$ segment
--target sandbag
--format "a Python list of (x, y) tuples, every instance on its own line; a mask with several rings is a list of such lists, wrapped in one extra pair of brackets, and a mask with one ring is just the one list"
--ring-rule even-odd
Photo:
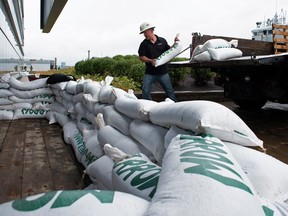
[(44, 88), (48, 86), (47, 85), (46, 82), (48, 78), (44, 78), (36, 79), (32, 81), (24, 82), (22, 82), (16, 79), (15, 77), (11, 76), (9, 80), (9, 82), (10, 86), (16, 89), (21, 90), (32, 90), (40, 88)]
[(81, 160), (81, 162), (85, 168), (86, 167), (88, 166), (92, 163), (97, 160), (104, 155), (103, 147), (100, 145), (97, 137), (99, 131), (97, 130), (93, 130), (95, 134), (88, 139), (84, 141), (84, 155)]
[(220, 49), (208, 48), (209, 54), (210, 54), (212, 59), (215, 60), (219, 61), (224, 60), (231, 58), (241, 57), (243, 53), (242, 52), (242, 51), (236, 48), (222, 48)]
[(121, 97), (117, 98), (114, 105), (117, 110), (130, 118), (135, 119), (139, 119), (145, 121), (149, 121), (149, 113), (150, 109), (158, 103), (154, 101), (142, 99), (132, 99), (125, 97)]
[(211, 55), (210, 55), (209, 51), (205, 51), (201, 53), (196, 55), (192, 58), (190, 62), (193, 61), (201, 62), (206, 61), (211, 61), (212, 59)]
[(0, 110), (0, 120), (13, 120), (14, 114), (13, 110)]
[(169, 145), (173, 138), (180, 134), (189, 135), (195, 135), (195, 133), (191, 132), (193, 131), (183, 129), (178, 127), (174, 125), (172, 125), (169, 130), (166, 134), (164, 140), (164, 148), (167, 149)]
[(132, 137), (144, 146), (147, 150), (151, 152), (155, 158), (157, 162), (161, 163), (165, 152), (164, 143), (165, 136), (168, 131), (168, 129), (160, 126), (154, 125), (150, 123), (140, 120), (136, 119), (131, 123), (130, 128), (130, 132)]
[(83, 93), (85, 94), (89, 94), (91, 95), (93, 100), (98, 101), (99, 99), (98, 100), (99, 93), (101, 89), (102, 86), (101, 86), (100, 82), (92, 81), (93, 82), (88, 82), (84, 83), (84, 88)]
[(288, 203), (272, 201), (268, 199), (262, 197), (261, 200), (262, 205), (264, 210), (266, 214), (266, 215), (281, 216), (287, 216), (288, 214)]
[(74, 150), (75, 155), (79, 163), (80, 162), (81, 164), (82, 158), (84, 155), (85, 146), (84, 146), (82, 133), (78, 130), (79, 131), (68, 138), (69, 140), (69, 142), (72, 146)]
[(48, 111), (49, 110), (35, 109), (31, 109), (23, 108), (21, 109), (15, 109), (14, 111), (14, 115), (13, 119), (19, 119), (36, 118), (46, 118), (46, 114)]
[(159, 177), (160, 175), (161, 167), (151, 162), (148, 157), (140, 153), (128, 158), (114, 164), (113, 168), (112, 175), (113, 186), (115, 190), (124, 192), (129, 193), (150, 201), (153, 197), (156, 191)]
[(13, 95), (13, 93), (7, 89), (0, 89), (0, 98), (5, 98)]
[[(30, 109), (32, 108), (32, 104), (31, 103), (27, 103), (23, 102), (24, 103), (16, 103), (5, 105), (1, 105), (0, 103), (0, 110), (11, 110), (20, 109), (27, 108), (25, 109)], [(34, 106), (33, 109), (35, 109)], [(39, 107), (38, 107), (38, 108), (42, 109)]]
[(99, 189), (114, 190), (112, 179), (112, 173), (114, 162), (113, 160), (106, 155), (104, 155), (98, 159), (87, 166), (86, 170), (84, 172), (90, 176), (91, 181), (99, 187)]
[(103, 108), (103, 114), (104, 120), (106, 125), (111, 125), (125, 135), (130, 136), (130, 124), (134, 120), (119, 112), (118, 111), (113, 105), (111, 105)]
[(54, 191), (30, 196), (24, 199), (16, 200), (11, 201), (0, 205), (0, 209), (1, 215), (10, 216), (36, 216), (52, 216), (61, 215), (77, 216), (81, 215), (90, 216), (132, 216), (142, 216), (150, 203), (145, 200), (135, 196), (121, 192), (100, 190), (64, 190), (62, 191)]
[(175, 57), (180, 53), (182, 49), (182, 45), (180, 41), (178, 41), (174, 43), (171, 48), (163, 53), (157, 58), (156, 59), (155, 67), (157, 67), (161, 65), (165, 64), (169, 61)]
[(162, 167), (156, 192), (147, 211), (144, 216), (169, 215), (179, 215), (183, 216), (187, 215), (208, 216), (206, 215), (237, 216), (258, 215), (265, 216), (259, 197), (254, 190), (251, 183), (229, 150), (218, 138), (204, 135), (200, 136), (177, 135), (169, 145), (165, 153), (163, 160)]
[(285, 202), (283, 201), (288, 200), (288, 165), (275, 158), (271, 156), (256, 150), (226, 142), (224, 142), (230, 150), (243, 170), (246, 174), (253, 185), (258, 195), (272, 201)]
[[(28, 103), (32, 103), (30, 104), (37, 102), (46, 102), (53, 103), (55, 100), (55, 98), (53, 94), (46, 94), (42, 95), (39, 95), (32, 98), (27, 98), (29, 99), (25, 98), (26, 99), (20, 98), (14, 95), (9, 97), (9, 100), (15, 103), (23, 103), (27, 102)], [(1, 102), (1, 97), (0, 100)]]
[(37, 96), (44, 95), (49, 95), (53, 94), (53, 91), (48, 87), (44, 88), (46, 87), (36, 89), (28, 90), (20, 90), (10, 87), (9, 89), (13, 94), (14, 95), (20, 98), (25, 99), (29, 99)]
[(173, 125), (181, 128), (190, 130), (197, 133), (207, 133), (215, 136), (222, 140), (232, 142), (240, 145), (251, 146), (259, 146), (263, 148), (263, 141), (259, 139), (240, 117), (228, 108), (218, 103), (210, 101), (200, 100), (194, 100), (162, 105), (161, 104), (154, 106), (150, 109), (149, 116), (152, 123), (158, 125), (170, 128)]
[(102, 147), (107, 143), (114, 147), (116, 147), (126, 153), (129, 154), (133, 155), (138, 153), (142, 153), (149, 156), (153, 155), (143, 146), (137, 141), (131, 137), (125, 135), (120, 132), (116, 129), (109, 125), (107, 125), (99, 130), (98, 139), (99, 142)]

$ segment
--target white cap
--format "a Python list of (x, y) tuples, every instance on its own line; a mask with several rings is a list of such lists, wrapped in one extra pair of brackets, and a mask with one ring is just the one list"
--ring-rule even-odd
[(138, 34), (141, 34), (145, 31), (149, 29), (152, 29), (153, 28), (154, 30), (155, 26), (150, 23), (146, 22), (145, 22), (141, 24), (140, 27), (140, 33)]

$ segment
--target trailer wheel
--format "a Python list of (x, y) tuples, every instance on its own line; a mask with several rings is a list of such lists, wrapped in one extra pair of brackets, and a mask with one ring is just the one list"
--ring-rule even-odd
[(268, 99), (261, 97), (263, 98), (255, 99), (257, 100), (240, 99), (232, 99), (234, 103), (240, 107), (241, 108), (248, 110), (256, 110), (260, 109), (266, 104), (267, 100)]

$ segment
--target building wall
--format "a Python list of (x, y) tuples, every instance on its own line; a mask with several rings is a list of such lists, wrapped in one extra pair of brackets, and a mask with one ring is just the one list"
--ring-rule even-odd
[[(20, 69), (20, 65), (23, 65), (24, 51), (23, 52), (24, 40), (24, 13), (23, 0), (1, 0), (0, 3), (0, 61), (1, 63), (0, 70), (4, 71), (8, 70), (8, 72), (11, 68), (10, 64), (9, 59), (15, 59), (18, 66)], [(17, 65), (15, 65), (12, 68), (13, 68)]]

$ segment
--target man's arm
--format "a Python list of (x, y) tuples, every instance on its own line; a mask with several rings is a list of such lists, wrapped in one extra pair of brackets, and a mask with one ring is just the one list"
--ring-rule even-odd
[(140, 56), (139, 59), (143, 62), (152, 64), (154, 67), (156, 60), (155, 59), (151, 59), (145, 56)]

